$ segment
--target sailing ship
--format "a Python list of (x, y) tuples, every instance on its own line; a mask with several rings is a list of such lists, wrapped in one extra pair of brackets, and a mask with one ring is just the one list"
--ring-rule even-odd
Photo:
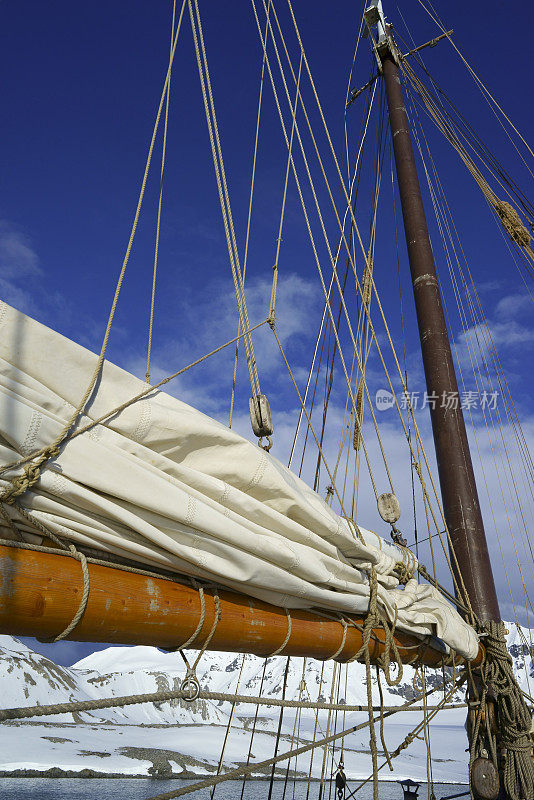
[[(476, 797), (533, 800), (534, 772), (528, 701), (512, 675), (488, 551), (450, 341), (412, 144), (419, 150), (441, 234), (452, 245), (458, 238), (419, 120), (423, 111), (441, 132), (475, 181), (526, 274), (532, 267), (531, 227), (534, 217), (528, 200), (426, 70), (421, 51), (442, 41), (456, 48), (452, 34), (430, 10), (438, 31), (433, 39), (410, 48), (388, 23), (379, 0), (364, 7), (355, 51), (367, 37), (373, 62), (369, 81), (347, 93), (346, 113), (361, 113), (362, 132), (355, 156), (344, 165), (336, 153), (291, 1), (287, 16), (297, 55), (289, 51), (279, 12), (272, 1), (252, 5), (260, 43), (261, 79), (245, 255), (238, 246), (198, 0), (174, 1), (170, 55), (132, 228), (99, 355), (91, 352), (7, 304), (0, 306), (1, 544), (0, 630), (42, 639), (153, 645), (182, 652), (189, 670), (176, 695), (191, 703), (203, 693), (194, 670), (206, 649), (258, 655), (331, 659), (348, 667), (355, 658), (366, 664), (374, 792), (378, 796), (378, 754), (371, 684), (372, 666), (392, 685), (400, 680), (403, 663), (442, 673), (440, 711), (460, 685), (467, 685), (471, 788)], [(174, 59), (188, 17), (191, 29), (235, 296), (235, 336), (154, 383), (150, 370), (168, 121)], [(379, 196), (388, 146), (395, 169), (413, 287), (440, 486), (419, 427), (407, 381), (375, 280)], [(106, 351), (158, 140), (161, 154), (146, 375), (139, 379), (106, 360)], [(263, 93), (271, 88), (287, 153), (274, 263), (264, 319), (250, 319), (245, 279)], [(297, 378), (278, 328), (279, 274), (288, 191), (293, 191), (301, 207), (324, 305), (305, 382)], [(425, 566), (408, 533), (395, 490), (395, 471), (382, 438), (369, 376), (373, 357), (382, 366), (388, 389), (384, 397), (398, 415), (399, 437), (405, 438), (413, 484), (425, 516), (429, 542), (441, 550), (448, 578)], [(216, 421), (162, 390), (173, 380), (229, 348), (234, 356), (229, 423)], [(276, 415), (260, 385), (261, 363), (255, 349), (259, 329), (268, 331), (300, 403), (289, 468), (276, 458)], [(495, 351), (489, 348), (477, 374), (493, 366), (527, 470), (523, 481), (532, 492), (532, 461)], [(324, 435), (335, 369), (343, 384), (345, 403), (339, 447), (332, 460)], [(237, 367), (243, 361), (250, 381), (249, 415), (255, 444), (235, 431), (231, 420), (241, 396), (236, 391)], [(362, 527), (356, 511), (365, 485), (373, 492), (386, 538)], [(164, 796), (179, 796), (253, 771), (244, 754), (244, 765), (217, 775)], [(354, 727), (274, 756), (265, 768), (350, 735)], [(314, 490), (296, 474), (297, 447), (315, 453)], [(360, 178), (371, 186), (369, 231), (364, 235), (357, 202)], [(523, 160), (533, 155), (526, 142), (487, 93)], [(1, 710), (0, 720), (58, 712), (58, 706)], [(328, 175), (312, 124), (317, 116), (334, 178)], [(386, 760), (389, 764), (430, 722), (426, 707), (423, 721)], [(335, 235), (328, 233), (318, 199), (324, 195), (335, 220)], [(484, 320), (473, 289), (465, 285), (470, 312)], [(372, 453), (379, 453), (387, 491), (380, 489)], [(373, 113), (377, 113), (375, 149), (365, 144)], [(148, 701), (145, 696), (110, 698), (109, 705)], [(326, 382), (322, 405), (317, 394), (319, 377)], [(421, 701), (430, 694), (423, 671)], [(317, 701), (316, 706), (332, 712), (338, 706)], [(487, 394), (492, 379), (487, 374), (481, 387)], [(197, 652), (193, 665), (184, 652)], [(527, 614), (531, 598), (525, 584)]]

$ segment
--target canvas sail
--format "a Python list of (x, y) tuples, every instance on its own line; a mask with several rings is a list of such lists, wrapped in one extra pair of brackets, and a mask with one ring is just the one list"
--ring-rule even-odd
[[(48, 463), (38, 482), (19, 502), (53, 532), (74, 542), (187, 575), (211, 581), (286, 608), (312, 608), (353, 613), (366, 613), (369, 597), (368, 571), (373, 565), (378, 575), (380, 604), (392, 621), (397, 608), (399, 628), (418, 634), (434, 634), (468, 659), (479, 652), (476, 634), (434, 587), (411, 580), (402, 588), (393, 573), (396, 563), (405, 559), (402, 549), (361, 528), (358, 532), (277, 459), (232, 430), (166, 393), (156, 390), (114, 416), (64, 443), (59, 456)], [(0, 307), (0, 464), (5, 465), (50, 444), (68, 422), (95, 369), (97, 355), (3, 303)], [(147, 385), (110, 362), (105, 362), (100, 381), (78, 426), (98, 418), (140, 393)], [(0, 485), (7, 486), (12, 473), (2, 473)], [(5, 508), (17, 520), (16, 509)], [(3, 536), (11, 535), (4, 522)]]

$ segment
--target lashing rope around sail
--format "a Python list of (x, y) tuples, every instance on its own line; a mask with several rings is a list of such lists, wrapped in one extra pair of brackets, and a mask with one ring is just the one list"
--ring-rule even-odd
[[(200, 685), (196, 673), (196, 669), (200, 661), (216, 631), (217, 626), (221, 618), (221, 608), (220, 601), (217, 591), (217, 587), (214, 587), (214, 592), (213, 596), (215, 613), (211, 629), (207, 637), (199, 651), (193, 664), (190, 665), (187, 657), (184, 652), (185, 645), (182, 645), (174, 650), (180, 652), (186, 666), (186, 675), (181, 685), (181, 690), (184, 694), (184, 699), (191, 702), (197, 699), (200, 693)], [(202, 629), (205, 616), (205, 606), (204, 593), (202, 590), (202, 595), (201, 612), (199, 622), (197, 626), (197, 631)], [(187, 645), (195, 639), (192, 636), (186, 643)]]
[[(90, 589), (90, 579), (86, 555), (77, 550), (74, 544), (64, 542), (24, 508), (13, 502), (12, 506), (16, 512), (44, 535), (58, 545), (64, 555), (69, 555), (80, 562), (82, 571), (83, 581), (82, 594), (79, 605), (71, 621), (62, 632), (54, 637), (38, 640), (44, 642), (55, 643), (64, 639), (71, 634), (83, 617), (88, 602)], [(11, 529), (17, 536), (19, 540), (15, 543), (10, 543), (22, 549), (33, 549), (27, 545), (21, 532), (0, 502), (0, 514), (6, 521)]]
[(267, 658), (275, 656), (282, 654), (284, 650), (290, 639), (292, 630), (292, 623), (290, 610), (287, 608), (285, 608), (288, 623), (287, 632), (283, 642), (274, 652), (270, 654)]
[[(7, 503), (11, 504), (35, 484), (39, 478), (41, 469), (50, 459), (55, 457), (60, 453), (55, 447), (47, 446), (0, 467), (0, 475), (26, 465), (22, 474), (14, 477), (8, 486), (0, 496), (0, 503)], [(258, 329), (267, 323), (267, 319), (246, 330), (182, 368), (164, 378), (154, 385), (145, 387), (142, 391), (95, 419), (73, 430), (69, 429), (63, 441), (68, 441), (88, 431), (129, 407), (133, 404), (152, 394), (176, 378), (224, 349), (250, 333)]]

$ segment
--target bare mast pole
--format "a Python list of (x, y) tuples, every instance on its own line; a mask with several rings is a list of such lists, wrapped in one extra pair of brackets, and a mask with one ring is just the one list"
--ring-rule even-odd
[(474, 613), (482, 623), (501, 619), (462, 410), (458, 401), (456, 408), (447, 406), (441, 399), (460, 397), (442, 304), (411, 139), (409, 122), (403, 99), (396, 49), (387, 31), (380, 0), (374, 0), (364, 14), (369, 34), (376, 32), (375, 53), (384, 79), (397, 174), (428, 396), (436, 400), (429, 404), (445, 518), (462, 580)]

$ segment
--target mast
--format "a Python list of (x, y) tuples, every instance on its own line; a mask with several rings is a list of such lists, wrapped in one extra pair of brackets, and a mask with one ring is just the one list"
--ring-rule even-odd
[[(371, 0), (364, 17), (385, 86), (397, 174), (428, 396), (434, 401), (429, 403), (445, 519), (451, 539), (452, 561), (462, 591), (464, 587), (479, 625), (484, 628), (487, 660), (481, 670), (474, 670), (468, 692), (474, 700), (480, 696), (485, 707), (474, 713), (469, 712), (467, 726), (471, 752), (469, 777), (472, 793), (487, 800), (507, 797), (512, 800), (534, 797), (534, 768), (530, 735), (532, 718), (514, 674), (506, 645), (504, 624), (500, 620), (500, 614), (463, 415), (458, 399), (458, 388), (413, 151), (409, 124), (399, 76), (398, 53), (385, 21), (380, 0)], [(456, 398), (456, 403), (443, 403), (442, 398)]]
[[(397, 175), (428, 396), (434, 400), (429, 404), (445, 519), (455, 554), (451, 560), (454, 568), (457, 563), (457, 582), (464, 586), (474, 613), (482, 623), (500, 620), (500, 613), (462, 409), (459, 402), (458, 386), (440, 293), (413, 150), (408, 117), (404, 103), (395, 48), (387, 32), (380, 2), (376, 1), (365, 13), (368, 25), (377, 24), (378, 40), (375, 44), (375, 51), (384, 79)], [(446, 398), (456, 398), (456, 402), (446, 404)]]

